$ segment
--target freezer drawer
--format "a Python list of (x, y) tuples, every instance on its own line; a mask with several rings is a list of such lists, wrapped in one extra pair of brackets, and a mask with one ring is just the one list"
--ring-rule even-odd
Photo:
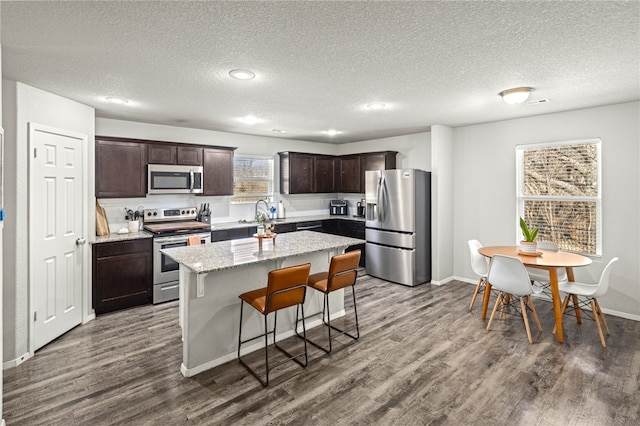
[(415, 248), (415, 233), (402, 233), (385, 231), (367, 228), (365, 234), (365, 238), (367, 242), (396, 247), (411, 249)]
[(411, 286), (417, 285), (416, 279), (415, 250), (383, 246), (367, 242), (366, 245), (366, 271), (369, 275), (400, 284)]

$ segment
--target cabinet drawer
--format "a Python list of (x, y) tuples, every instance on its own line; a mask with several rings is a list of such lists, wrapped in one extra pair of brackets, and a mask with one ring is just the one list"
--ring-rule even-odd
[(94, 246), (94, 252), (97, 257), (105, 257), (117, 255), (121, 255), (139, 252), (152, 251), (152, 238), (146, 238), (137, 240), (101, 243)]

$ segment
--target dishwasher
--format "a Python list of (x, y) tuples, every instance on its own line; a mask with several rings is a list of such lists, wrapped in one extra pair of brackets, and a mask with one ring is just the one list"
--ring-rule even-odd
[(296, 223), (296, 231), (300, 231), (305, 230), (311, 231), (322, 232), (323, 229), (322, 225), (322, 221), (311, 221), (309, 222), (300, 222)]

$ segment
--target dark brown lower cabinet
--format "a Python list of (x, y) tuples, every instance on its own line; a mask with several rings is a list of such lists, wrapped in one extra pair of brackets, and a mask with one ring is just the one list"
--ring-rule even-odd
[(152, 247), (152, 238), (144, 239), (102, 243), (93, 245), (92, 261), (93, 267), (92, 275), (93, 307), (97, 315), (139, 305), (152, 303), (153, 262)]

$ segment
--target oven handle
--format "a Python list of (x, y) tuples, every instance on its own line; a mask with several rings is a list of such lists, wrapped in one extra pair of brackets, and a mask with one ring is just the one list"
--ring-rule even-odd
[[(170, 242), (172, 243), (177, 242), (188, 242), (188, 236), (194, 235), (192, 234), (187, 234), (183, 235), (163, 237), (154, 237), (153, 241), (156, 244), (160, 244)], [(210, 234), (195, 234), (199, 235), (201, 239), (206, 239), (211, 238)]]

